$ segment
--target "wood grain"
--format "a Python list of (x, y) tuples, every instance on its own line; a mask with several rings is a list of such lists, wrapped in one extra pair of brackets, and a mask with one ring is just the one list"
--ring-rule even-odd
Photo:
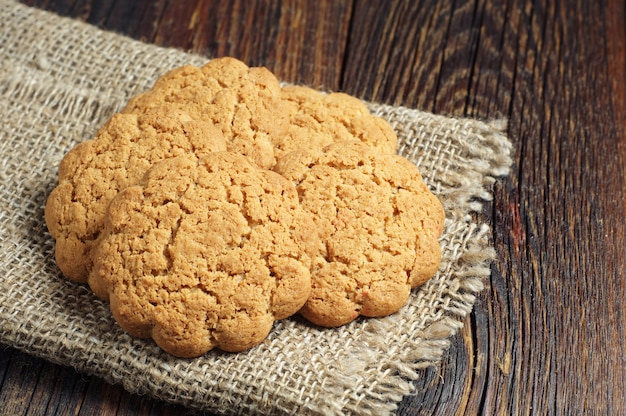
[[(494, 185), (494, 202), (486, 204), (482, 216), (490, 222), (498, 258), (486, 288), (439, 367), (422, 370), (414, 395), (406, 397), (397, 413), (401, 415), (432, 414), (451, 415), (626, 414), (626, 304), (626, 175), (626, 5), (620, 0), (549, 2), (525, 0), (489, 1), (485, 0), (345, 1), (175, 1), (30, 0), (25, 3), (70, 16), (149, 42), (183, 49), (208, 56), (233, 55), (253, 65), (265, 65), (284, 80), (332, 90), (342, 90), (368, 100), (408, 106), (443, 114), (484, 119), (505, 118), (515, 148), (512, 175)], [(0, 353), (0, 414), (184, 414), (187, 410), (126, 393), (120, 388), (28, 356), (9, 348)]]
[[(346, 78), (343, 89), (371, 100), (421, 107), (441, 113), (490, 119), (505, 116), (509, 119), (509, 134), (516, 144), (514, 173), (507, 181), (498, 183), (491, 213), (500, 263), (494, 268), (489, 287), (473, 314), (473, 334), (462, 336), (466, 348), (454, 350), (467, 367), (448, 362), (440, 374), (442, 385), (458, 384), (460, 377), (473, 386), (458, 405), (467, 414), (532, 414), (541, 408), (554, 413), (566, 409), (575, 412), (596, 410), (605, 415), (622, 408), (624, 393), (624, 308), (619, 300), (624, 298), (624, 194), (623, 132), (610, 105), (612, 83), (606, 49), (596, 47), (606, 43), (607, 27), (598, 24), (609, 13), (602, 3), (572, 2), (559, 8), (537, 2), (495, 2), (475, 1), (453, 8), (455, 2), (436, 2), (421, 34), (409, 28), (406, 37), (394, 32), (416, 18), (399, 7), (386, 14), (390, 21), (377, 23), (379, 28), (395, 28), (381, 36), (374, 30), (360, 32), (360, 39), (351, 32), (351, 40), (369, 54), (348, 53), (346, 72), (371, 65), (370, 69)], [(371, 27), (377, 17), (366, 8), (356, 6), (353, 27)], [(410, 54), (388, 53), (398, 48), (399, 38), (418, 46)], [(420, 401), (430, 403), (431, 389), (425, 389)], [(471, 374), (465, 370), (471, 364), (475, 373)]]

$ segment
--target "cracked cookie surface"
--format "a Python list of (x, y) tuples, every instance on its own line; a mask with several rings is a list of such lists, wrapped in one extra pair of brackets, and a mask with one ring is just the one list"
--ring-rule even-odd
[(119, 191), (137, 183), (152, 164), (163, 159), (188, 154), (200, 157), (215, 151), (225, 151), (226, 143), (220, 131), (209, 123), (194, 120), (185, 112), (169, 106), (160, 106), (139, 114), (115, 114), (97, 133), (94, 139), (78, 144), (64, 157), (59, 167), (59, 182), (48, 198), (45, 209), (45, 220), (50, 233), (56, 240), (55, 254), (58, 266), (65, 275), (76, 281), (85, 283), (92, 263), (91, 252), (104, 223), (105, 212), (108, 204)]
[(110, 302), (111, 312), (120, 326), (132, 335), (152, 338), (165, 350), (177, 356), (191, 357), (200, 355), (213, 348), (229, 351), (241, 351), (256, 345), (266, 337), (274, 321), (295, 314), (305, 302), (310, 292), (310, 275), (311, 259), (320, 248), (313, 221), (301, 207), (294, 185), (275, 172), (260, 169), (240, 155), (222, 151), (198, 160), (186, 157), (169, 159), (157, 164), (147, 172), (141, 184), (125, 189), (111, 202), (103, 237), (98, 247), (89, 283), (96, 295)]
[(274, 141), (275, 153), (278, 158), (292, 151), (299, 150), (318, 150), (332, 143), (342, 141), (360, 141), (382, 153), (394, 153), (397, 146), (397, 137), (393, 129), (387, 121), (370, 113), (369, 109), (358, 99), (344, 93), (323, 93), (307, 87), (299, 86), (285, 86), (282, 90), (282, 98), (287, 104), (289, 112), (289, 124), (286, 134), (277, 137)]
[(359, 142), (337, 142), (320, 151), (295, 151), (281, 158), (274, 169), (295, 184), (301, 204), (315, 222), (322, 244), (321, 255), (314, 260), (311, 274), (312, 288), (311, 295), (301, 311), (302, 315), (313, 323), (323, 326), (338, 326), (348, 323), (360, 315), (375, 317), (388, 315), (398, 310), (407, 300), (411, 289), (424, 283), (437, 271), (441, 255), (438, 240), (443, 228), (444, 212), (441, 203), (426, 187), (416, 166), (401, 156), (379, 153)]
[(228, 150), (245, 155), (261, 167), (270, 168), (275, 162), (273, 139), (285, 134), (287, 126), (287, 116), (285, 103), (280, 99), (281, 91), (278, 79), (264, 67), (249, 67), (237, 59), (225, 57), (213, 59), (201, 67), (188, 65), (172, 70), (158, 79), (152, 89), (131, 99), (122, 112), (129, 113), (141, 113), (147, 109), (167, 103), (187, 112), (195, 119), (211, 122), (221, 129), (227, 141)]

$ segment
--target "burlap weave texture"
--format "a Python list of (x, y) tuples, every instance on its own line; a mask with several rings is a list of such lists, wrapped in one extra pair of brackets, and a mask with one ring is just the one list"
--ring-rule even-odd
[(509, 172), (511, 143), (502, 135), (503, 123), (485, 123), (473, 120), (448, 118), (405, 108), (369, 103), (370, 109), (390, 121), (398, 133), (401, 145), (399, 152), (417, 164), (430, 188), (443, 200), (447, 215), (442, 241), (443, 259), (439, 273), (423, 287), (413, 291), (409, 303), (398, 313), (383, 319), (362, 319), (338, 329), (319, 329), (296, 317), (277, 323), (265, 343), (239, 355), (212, 352), (193, 360), (175, 358), (164, 353), (150, 341), (131, 338), (115, 325), (106, 304), (96, 299), (87, 287), (65, 279), (54, 265), (54, 243), (46, 230), (42, 212), (48, 194), (56, 184), (58, 163), (71, 146), (90, 137), (130, 97), (149, 88), (161, 73), (186, 63), (201, 65), (205, 58), (141, 43), (77, 22), (21, 5), (11, 0), (0, 1), (0, 342), (122, 385), (129, 390), (199, 409), (228, 413), (383, 414), (392, 412), (404, 395), (409, 394), (418, 369), (437, 363), (448, 345), (450, 336), (461, 327), (462, 318), (469, 313), (495, 254), (489, 243), (489, 227), (472, 219), (471, 213), (480, 209), (480, 200), (489, 200), (494, 178)]

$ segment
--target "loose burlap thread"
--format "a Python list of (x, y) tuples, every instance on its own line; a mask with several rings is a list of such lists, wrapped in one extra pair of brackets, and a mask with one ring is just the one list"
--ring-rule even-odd
[(93, 296), (88, 287), (71, 282), (60, 274), (53, 259), (54, 242), (47, 232), (42, 214), (47, 196), (56, 184), (58, 164), (65, 153), (77, 143), (86, 140), (132, 96), (149, 88), (161, 73), (185, 63), (202, 65), (207, 58), (145, 44), (8, 0), (0, 0), (0, 343), (124, 386), (127, 390), (197, 409), (226, 413), (319, 414), (385, 414), (393, 412), (404, 395), (410, 394), (419, 369), (437, 364), (474, 303), (496, 255), (489, 242), (490, 228), (470, 215), (481, 209), (481, 201), (491, 200), (490, 189), (496, 177), (508, 174), (511, 144), (503, 134), (504, 124), (449, 118), (400, 107), (369, 103), (370, 110), (388, 120), (400, 136), (400, 153), (417, 164), (430, 188), (443, 201), (447, 214), (441, 245), (444, 253), (440, 270), (432, 280), (412, 293), (408, 304), (394, 315), (380, 319), (361, 319), (338, 329), (319, 329), (296, 317), (278, 322), (264, 343), (246, 352), (233, 354), (212, 351), (197, 359), (179, 359), (162, 352), (152, 341), (131, 338), (113, 321), (107, 305)]

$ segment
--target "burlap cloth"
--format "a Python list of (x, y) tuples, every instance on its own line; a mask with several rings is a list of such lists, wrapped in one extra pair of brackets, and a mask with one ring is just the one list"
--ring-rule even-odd
[(0, 0), (0, 343), (123, 385), (128, 391), (145, 394), (198, 409), (230, 413), (386, 414), (394, 411), (404, 395), (410, 394), (419, 369), (436, 364), (471, 308), (495, 257), (488, 226), (473, 219), (472, 212), (481, 210), (481, 200), (489, 200), (494, 178), (509, 172), (511, 144), (502, 133), (503, 123), (485, 123), (473, 120), (448, 118), (405, 108), (370, 103), (370, 109), (388, 120), (396, 128), (401, 144), (399, 152), (418, 164), (428, 185), (442, 200), (448, 214), (442, 239), (443, 259), (439, 273), (429, 283), (413, 292), (408, 304), (398, 313), (383, 319), (362, 319), (339, 329), (319, 329), (295, 317), (277, 323), (265, 342), (245, 353), (227, 354), (213, 351), (198, 359), (177, 359), (162, 352), (151, 341), (131, 338), (116, 326), (106, 304), (96, 299), (87, 287), (69, 281), (58, 272), (53, 257), (54, 244), (43, 221), (43, 206), (57, 179), (57, 167), (62, 157), (73, 145), (88, 138), (130, 97), (149, 88), (160, 73), (185, 63), (203, 64), (206, 58), (145, 44), (8, 0)]

